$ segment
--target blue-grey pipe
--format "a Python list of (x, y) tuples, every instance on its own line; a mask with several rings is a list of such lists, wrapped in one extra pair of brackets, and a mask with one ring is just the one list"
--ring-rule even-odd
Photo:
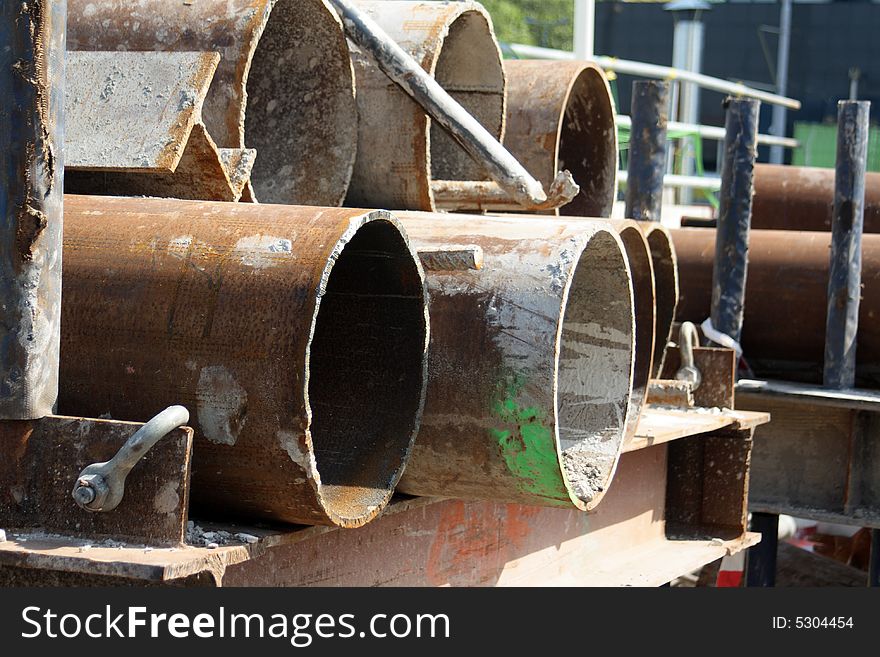
[(856, 348), (861, 290), (861, 276), (862, 258), (861, 249), (864, 219), (865, 181), (869, 124), (870, 103), (865, 101), (841, 101), (838, 105), (838, 129), (834, 201), (832, 215), (832, 238), (828, 290), (823, 382), (825, 386), (838, 389), (851, 388), (855, 382)]
[(749, 237), (754, 189), (754, 169), (757, 153), (757, 141), (760, 100), (728, 98), (725, 102), (726, 114), (724, 151), (713, 277), (711, 312), (711, 322), (714, 329), (739, 342), (742, 329), (748, 262)]
[(51, 413), (57, 397), (60, 335), (63, 172), (63, 112), (66, 0), (7, 1), (0, 3), (0, 419), (36, 419)]
[(638, 220), (661, 221), (663, 186), (666, 164), (669, 84), (665, 81), (641, 80), (633, 83), (631, 107), (631, 125), (628, 164), (628, 174), (625, 197), (626, 207), (626, 217)]

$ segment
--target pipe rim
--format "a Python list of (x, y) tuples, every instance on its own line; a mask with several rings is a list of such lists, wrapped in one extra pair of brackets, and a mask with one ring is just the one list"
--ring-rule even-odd
[[(438, 78), (438, 69), (454, 47), (460, 48), (480, 63), (483, 70), (490, 64), (495, 64), (497, 69), (491, 72), (499, 84), (500, 108), (496, 115), (497, 121), (488, 127), (479, 116), (474, 115), (500, 143), (503, 139), (506, 125), (507, 102), (507, 76), (504, 68), (502, 51), (496, 37), (491, 16), (480, 4), (471, 2), (450, 3), (446, 11), (442, 26), (438, 32), (436, 42), (422, 62), (432, 77), (452, 95), (448, 88), (450, 84)], [(424, 125), (427, 162), (426, 177), (431, 208), (436, 206), (431, 184), (434, 180), (483, 180), (488, 179), (481, 169), (431, 118), (426, 116)], [(446, 142), (446, 148), (453, 148), (452, 153), (461, 162), (467, 162), (464, 173), (450, 176), (441, 171), (435, 173), (437, 141)], [(476, 27), (480, 32), (481, 41), (477, 44), (473, 38), (458, 36), (456, 31), (473, 27), (465, 23), (475, 19), (481, 23)], [(481, 57), (473, 55), (478, 46), (485, 56)], [(472, 107), (465, 105), (466, 109), (475, 114)], [(494, 52), (494, 57), (488, 56), (490, 50)]]
[(626, 222), (619, 230), (631, 272), (633, 284), (635, 319), (635, 354), (633, 378), (633, 389), (630, 401), (631, 410), (627, 428), (627, 441), (634, 436), (640, 414), (646, 400), (649, 382), (653, 369), (656, 334), (656, 289), (654, 268), (649, 244), (643, 230), (634, 222)]
[[(617, 129), (615, 124), (616, 108), (611, 88), (604, 70), (592, 62), (578, 62), (577, 75), (572, 75), (560, 110), (555, 147), (556, 170), (569, 169), (582, 190), (573, 201), (557, 210), (558, 214), (565, 216), (609, 217), (617, 194), (618, 186), (618, 155), (619, 149)], [(575, 103), (582, 99), (587, 101), (587, 115), (606, 117), (607, 133), (604, 140), (596, 146), (600, 156), (591, 158), (576, 176), (577, 168), (563, 161), (563, 150), (566, 143), (565, 134), (580, 122), (567, 119), (568, 114), (576, 109)], [(579, 140), (574, 134), (576, 146), (571, 148), (577, 154), (591, 150), (583, 148), (583, 135)], [(598, 112), (588, 107), (597, 101), (601, 106)], [(598, 192), (594, 189), (588, 191), (587, 186), (598, 187)]]
[[(345, 200), (354, 170), (358, 143), (355, 74), (341, 20), (326, 0), (273, 0), (255, 31), (242, 75), (243, 100), (242, 104), (241, 131), (247, 147), (258, 149), (250, 181), (258, 200), (270, 203), (340, 206)], [(278, 70), (277, 60), (263, 61), (271, 56), (270, 49), (285, 47), (281, 55), (295, 57), (308, 49), (301, 47), (288, 48), (290, 31), (295, 31), (304, 24), (308, 27), (302, 31), (306, 46), (322, 45), (294, 71), (273, 80), (267, 76)], [(316, 101), (328, 89), (322, 84), (329, 77), (339, 83), (332, 90), (333, 103), (329, 109)], [(263, 107), (255, 104), (259, 97), (257, 85), (264, 79), (275, 96)], [(278, 117), (289, 126), (291, 136), (286, 139), (278, 138), (283, 132), (273, 123)], [(288, 102), (278, 102), (277, 96), (283, 88), (288, 95)], [(332, 66), (341, 77), (326, 74)], [(300, 73), (313, 69), (319, 73), (306, 76)], [(326, 122), (327, 116), (336, 117), (331, 127)], [(309, 166), (302, 167), (303, 160), (309, 160)], [(305, 11), (309, 13), (310, 20), (304, 20)], [(309, 130), (299, 130), (304, 123)], [(315, 148), (319, 141), (324, 147)]]
[(678, 263), (674, 245), (669, 230), (658, 224), (653, 224), (645, 228), (647, 240), (650, 248), (655, 280), (657, 313), (656, 318), (653, 377), (659, 377), (664, 367), (666, 347), (673, 338), (672, 333), (680, 292)]
[[(416, 251), (398, 220), (386, 211), (373, 211), (351, 220), (348, 228), (332, 247), (318, 284), (305, 353), (303, 389), (307, 421), (305, 432), (308, 462), (305, 470), (321, 510), (334, 525), (350, 528), (363, 526), (380, 514), (390, 500), (401, 477), (415, 441), (424, 408), (428, 375), (427, 352), (430, 337), (426, 278)], [(328, 292), (334, 281), (333, 272), (346, 265), (341, 261), (357, 236), (370, 228), (379, 228), (389, 231), (390, 236), (399, 240), (398, 246), (407, 253), (411, 269), (409, 286), (416, 284), (420, 310), (418, 320), (423, 338), (418, 341), (419, 359), (415, 380), (417, 384), (414, 397), (407, 400), (410, 406), (409, 420), (398, 434), (385, 439), (384, 445), (374, 444), (371, 450), (357, 450), (357, 458), (348, 466), (363, 476), (368, 461), (378, 465), (379, 472), (369, 486), (352, 486), (348, 483), (327, 482), (327, 457), (322, 455), (321, 424), (316, 430), (316, 413), (313, 407), (322, 393), (316, 393), (312, 374), (321, 357), (312, 350), (321, 339), (321, 309), (328, 304)], [(343, 500), (346, 488), (358, 488), (363, 495), (365, 490), (374, 490), (372, 497), (360, 500)], [(396, 377), (408, 368), (412, 369), (413, 363), (407, 363), (398, 368), (385, 367), (376, 369), (386, 379)], [(369, 419), (359, 414), (355, 426), (369, 426)], [(405, 406), (399, 402), (394, 410)], [(411, 289), (397, 292), (417, 292)], [(386, 386), (392, 385), (390, 381), (384, 380)], [(320, 475), (323, 466), (325, 477)]]
[[(561, 309), (557, 330), (553, 385), (555, 441), (562, 480), (573, 506), (584, 511), (591, 511), (599, 504), (610, 486), (623, 448), (632, 411), (631, 403), (635, 360), (635, 332), (634, 301), (631, 271), (620, 236), (611, 228), (598, 228), (583, 243), (568, 274), (561, 300)], [(605, 287), (604, 292), (616, 300), (610, 307), (623, 303), (620, 313), (621, 327), (612, 326), (608, 337), (615, 342), (615, 331), (623, 330), (624, 357), (616, 356), (615, 365), (625, 372), (623, 389), (611, 393), (610, 415), (604, 437), (601, 430), (589, 436), (590, 443), (578, 441), (566, 448), (563, 429), (566, 413), (561, 400), (565, 372), (561, 366), (566, 342), (566, 324), (570, 324), (575, 284), (583, 284), (585, 289), (594, 292), (587, 295), (585, 310), (606, 310), (596, 288)], [(608, 269), (618, 275), (614, 291), (596, 282), (599, 278), (595, 268), (588, 265), (584, 257), (604, 257), (608, 258), (611, 265)], [(593, 385), (608, 395), (612, 381), (597, 382)], [(607, 371), (603, 365), (593, 371)], [(623, 293), (623, 302), (615, 293)], [(591, 319), (594, 315), (588, 315), (582, 319)]]

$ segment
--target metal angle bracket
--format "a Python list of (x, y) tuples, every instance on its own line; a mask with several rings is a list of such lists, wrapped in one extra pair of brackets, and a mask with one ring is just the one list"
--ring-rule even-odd
[(111, 420), (54, 416), (49, 416), (39, 420), (0, 422), (0, 444), (4, 457), (0, 462), (0, 525), (10, 537), (16, 530), (29, 534), (38, 533), (162, 546), (183, 544), (188, 513), (193, 431), (186, 427), (174, 429), (140, 460), (127, 478), (124, 498), (112, 512), (96, 513), (81, 508), (71, 495), (81, 471), (91, 464), (109, 461), (144, 424)]

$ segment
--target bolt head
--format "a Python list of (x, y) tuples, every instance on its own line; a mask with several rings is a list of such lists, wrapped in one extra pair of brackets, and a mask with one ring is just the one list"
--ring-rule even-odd
[(77, 504), (84, 507), (94, 502), (96, 495), (94, 489), (89, 486), (79, 482), (73, 492), (73, 497)]

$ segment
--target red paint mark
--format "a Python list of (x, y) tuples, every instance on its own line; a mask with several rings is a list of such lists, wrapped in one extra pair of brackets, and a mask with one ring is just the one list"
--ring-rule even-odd
[(520, 555), (520, 549), (534, 532), (531, 520), (541, 514), (541, 509), (511, 504), (507, 505), (484, 502), (447, 501), (443, 505), (435, 539), (430, 548), (426, 570), (427, 579), (433, 586), (481, 583), (494, 583), (500, 575), (505, 564)]

